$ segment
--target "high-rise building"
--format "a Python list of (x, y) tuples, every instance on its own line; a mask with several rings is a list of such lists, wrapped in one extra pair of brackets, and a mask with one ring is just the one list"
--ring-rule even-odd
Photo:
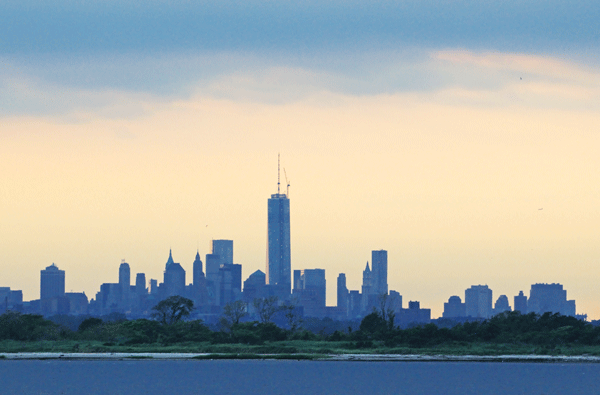
[(367, 313), (371, 311), (373, 307), (377, 307), (378, 305), (380, 295), (377, 293), (376, 286), (376, 280), (374, 276), (374, 271), (371, 270), (369, 266), (369, 262), (367, 262), (365, 270), (363, 272), (362, 292), (361, 303), (362, 303), (361, 310), (363, 313)]
[(119, 283), (121, 290), (121, 300), (120, 307), (127, 308), (129, 303), (130, 293), (130, 265), (123, 260), (119, 267)]
[(294, 287), (293, 294), (295, 298), (298, 298), (299, 305), (304, 308), (304, 316), (322, 317), (325, 315), (326, 295), (326, 282), (324, 269), (308, 269), (304, 270), (294, 270)]
[(443, 318), (447, 318), (464, 317), (466, 316), (466, 307), (465, 303), (462, 303), (459, 296), (451, 296), (446, 304), (445, 302), (444, 304)]
[(261, 270), (257, 270), (248, 277), (244, 282), (243, 296), (245, 301), (250, 302), (257, 298), (261, 298), (266, 297), (266, 278), (265, 274)]
[(522, 314), (527, 314), (527, 296), (524, 295), (523, 291), (520, 291), (518, 295), (514, 297), (514, 311), (518, 311)]
[(224, 240), (212, 240), (212, 254), (219, 255), (220, 260), (220, 264), (233, 264), (233, 240)]
[(51, 266), (47, 266), (45, 270), (41, 270), (40, 285), (40, 299), (49, 299), (59, 297), (63, 297), (65, 294), (65, 270), (59, 270), (57, 266), (53, 263)]
[(135, 290), (136, 294), (141, 295), (147, 294), (149, 292), (146, 288), (146, 280), (145, 273), (137, 273), (136, 276), (136, 281)]
[(341, 309), (345, 315), (347, 315), (348, 309), (348, 302), (349, 292), (347, 288), (346, 281), (346, 277), (344, 273), (339, 273), (337, 280), (337, 307)]
[(185, 271), (180, 264), (173, 261), (172, 255), (170, 250), (169, 257), (165, 267), (164, 276), (164, 292), (163, 297), (178, 296), (185, 296)]
[(196, 253), (195, 259), (193, 263), (193, 284), (195, 287), (204, 286), (205, 284), (205, 275), (203, 271), (203, 264), (200, 257), (199, 252)]
[(372, 251), (372, 266), (374, 285), (374, 293), (379, 295), (383, 295), (388, 293), (387, 275), (388, 269), (388, 258), (386, 250), (380, 250), (376, 251)]
[(490, 318), (492, 315), (492, 290), (486, 285), (479, 285), (475, 286), (472, 286), (465, 291), (466, 315), (475, 318)]
[(276, 194), (272, 194), (270, 199), (268, 199), (268, 230), (266, 275), (267, 283), (273, 290), (276, 296), (283, 298), (289, 297), (291, 290), (291, 259), (290, 236), (290, 202), (286, 194), (280, 193), (280, 189), (279, 174), (278, 175), (278, 190)]
[(505, 295), (500, 295), (500, 296), (497, 300), (494, 306), (493, 314), (496, 315), (502, 313), (506, 311), (511, 311), (507, 296)]
[(558, 283), (554, 284), (533, 284), (531, 287), (528, 303), (528, 312), (533, 312), (540, 315), (547, 312), (554, 313), (559, 313), (563, 315), (575, 316), (576, 312), (575, 300), (567, 300), (567, 291), (563, 289), (563, 285)]

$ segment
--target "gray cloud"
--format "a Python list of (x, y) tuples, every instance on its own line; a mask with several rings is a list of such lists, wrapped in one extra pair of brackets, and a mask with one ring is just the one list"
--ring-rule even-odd
[(526, 53), (578, 60), (598, 66), (600, 2), (586, 0), (570, 3), (557, 0), (511, 1), (447, 1), (432, 0), (360, 2), (324, 1), (291, 2), (247, 1), (202, 2), (174, 1), (109, 1), (89, 3), (72, 0), (22, 2), (9, 0), (0, 5), (0, 111), (3, 115), (26, 114), (57, 114), (87, 109), (103, 112), (109, 117), (143, 113), (144, 109), (121, 101), (126, 91), (150, 101), (183, 100), (199, 92), (217, 97), (278, 103), (297, 100), (322, 90), (352, 95), (366, 95), (402, 92), (429, 92), (452, 87), (498, 90), (519, 75), (519, 69), (501, 73), (487, 68), (432, 60), (430, 54), (442, 49), (463, 48), (474, 52), (489, 51)]

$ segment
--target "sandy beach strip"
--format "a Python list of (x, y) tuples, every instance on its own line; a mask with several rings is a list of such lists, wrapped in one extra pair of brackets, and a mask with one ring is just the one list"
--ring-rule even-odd
[[(315, 360), (338, 361), (389, 362), (514, 362), (545, 363), (600, 363), (600, 357), (594, 356), (585, 356), (519, 355), (495, 355), (491, 356), (469, 355), (410, 355), (388, 354), (328, 354), (321, 359), (316, 356)], [(25, 353), (0, 353), (0, 360), (131, 360), (190, 360), (209, 357), (214, 354), (236, 360), (236, 354), (183, 353), (63, 353), (41, 352), (29, 352)], [(274, 354), (257, 354), (258, 359), (269, 359)], [(241, 359), (248, 359), (246, 354), (240, 354)]]

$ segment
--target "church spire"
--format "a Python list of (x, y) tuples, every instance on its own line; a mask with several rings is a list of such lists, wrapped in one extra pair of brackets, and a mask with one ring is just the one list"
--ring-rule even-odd
[(369, 262), (367, 260), (365, 272), (369, 272), (371, 271), (369, 266)]
[(174, 263), (172, 256), (172, 252), (170, 248), (169, 256), (168, 260), (166, 264), (166, 268), (167, 268), (172, 264)]

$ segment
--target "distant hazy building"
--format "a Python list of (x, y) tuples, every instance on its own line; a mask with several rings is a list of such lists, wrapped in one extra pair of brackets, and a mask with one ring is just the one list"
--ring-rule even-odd
[(251, 303), (254, 299), (266, 297), (266, 277), (264, 272), (257, 270), (249, 276), (247, 280), (244, 281), (243, 296), (244, 300)]
[(120, 305), (123, 309), (127, 310), (129, 308), (130, 296), (130, 265), (123, 260), (119, 267), (119, 282), (121, 289), (121, 300)]
[(367, 314), (371, 311), (373, 307), (377, 307), (380, 294), (377, 293), (375, 273), (371, 270), (369, 266), (369, 262), (367, 262), (365, 269), (363, 272), (362, 291), (361, 304), (361, 314)]
[(416, 301), (409, 301), (408, 305), (408, 309), (402, 309), (396, 314), (395, 321), (399, 327), (405, 327), (416, 324), (428, 324), (431, 320), (431, 309), (426, 309), (420, 308), (420, 302)]
[(40, 285), (40, 300), (64, 296), (65, 292), (65, 270), (59, 270), (57, 266), (53, 262), (52, 265), (45, 268), (45, 270), (41, 270)]
[(349, 318), (355, 319), (361, 317), (362, 313), (362, 295), (360, 291), (356, 290), (349, 290), (349, 303), (348, 310)]
[(266, 269), (266, 275), (267, 283), (277, 296), (284, 299), (289, 297), (291, 289), (291, 259), (290, 236), (290, 201), (286, 195), (280, 192), (279, 173), (278, 176), (278, 190), (276, 194), (272, 194), (268, 202), (267, 260)]
[(388, 292), (387, 276), (388, 268), (388, 254), (386, 250), (373, 250), (372, 253), (372, 267), (374, 288), (373, 293), (380, 295), (387, 294)]
[(203, 269), (203, 264), (201, 260), (198, 250), (193, 263), (193, 268), (192, 281), (193, 285), (197, 287), (203, 285), (205, 285), (206, 280), (205, 275)]
[(210, 302), (212, 304), (219, 305), (219, 298), (216, 296), (219, 292), (219, 278), (220, 260), (220, 256), (216, 254), (206, 254), (206, 278), (207, 286)]
[(172, 296), (185, 296), (186, 292), (185, 283), (185, 271), (179, 263), (175, 263), (173, 260), (171, 251), (170, 251), (168, 260), (165, 266), (163, 285), (164, 289), (162, 297), (165, 298)]
[(233, 240), (227, 240), (221, 239), (219, 240), (212, 240), (212, 254), (218, 255), (220, 260), (220, 264), (233, 264)]
[(144, 295), (148, 293), (148, 291), (146, 287), (146, 278), (144, 273), (137, 273), (136, 278), (135, 293), (138, 295)]
[(527, 314), (528, 311), (527, 306), (528, 302), (527, 300), (527, 296), (524, 295), (523, 291), (520, 291), (518, 295), (514, 297), (514, 311), (519, 312), (522, 314)]
[(294, 283), (293, 296), (298, 299), (299, 305), (303, 307), (305, 316), (320, 317), (325, 317), (326, 291), (325, 269), (308, 269), (304, 270), (294, 270)]
[(0, 287), (0, 314), (10, 310), (20, 311), (23, 306), (23, 295), (21, 290), (11, 290), (10, 287)]
[(552, 284), (533, 284), (531, 287), (528, 303), (528, 312), (533, 312), (540, 315), (547, 312), (554, 313), (559, 313), (563, 315), (575, 316), (576, 312), (575, 300), (567, 300), (567, 291), (563, 289), (563, 284)]
[(341, 311), (342, 315), (348, 315), (348, 302), (349, 292), (346, 285), (346, 277), (344, 273), (339, 273), (337, 280), (337, 306)]
[(492, 315), (492, 290), (486, 285), (479, 285), (475, 286), (472, 286), (465, 291), (466, 315), (475, 318), (490, 318)]
[(389, 291), (388, 304), (388, 308), (392, 310), (397, 314), (402, 308), (402, 296), (399, 292), (392, 290)]
[(87, 297), (84, 292), (80, 293), (64, 293), (69, 302), (69, 315), (88, 315), (88, 306), (89, 302)]
[(449, 302), (444, 303), (444, 307), (443, 316), (445, 318), (450, 318), (465, 317), (467, 316), (466, 311), (466, 304), (462, 302), (460, 296), (451, 296), (448, 301)]
[(191, 291), (189, 296), (193, 299), (196, 306), (204, 305), (209, 304), (209, 300), (206, 276), (203, 270), (203, 264), (201, 260), (198, 250), (193, 262), (192, 283)]
[(509, 304), (508, 299), (506, 295), (500, 295), (495, 304), (494, 307), (493, 311), (493, 315), (501, 314), (502, 313), (507, 311), (511, 311), (511, 308)]

